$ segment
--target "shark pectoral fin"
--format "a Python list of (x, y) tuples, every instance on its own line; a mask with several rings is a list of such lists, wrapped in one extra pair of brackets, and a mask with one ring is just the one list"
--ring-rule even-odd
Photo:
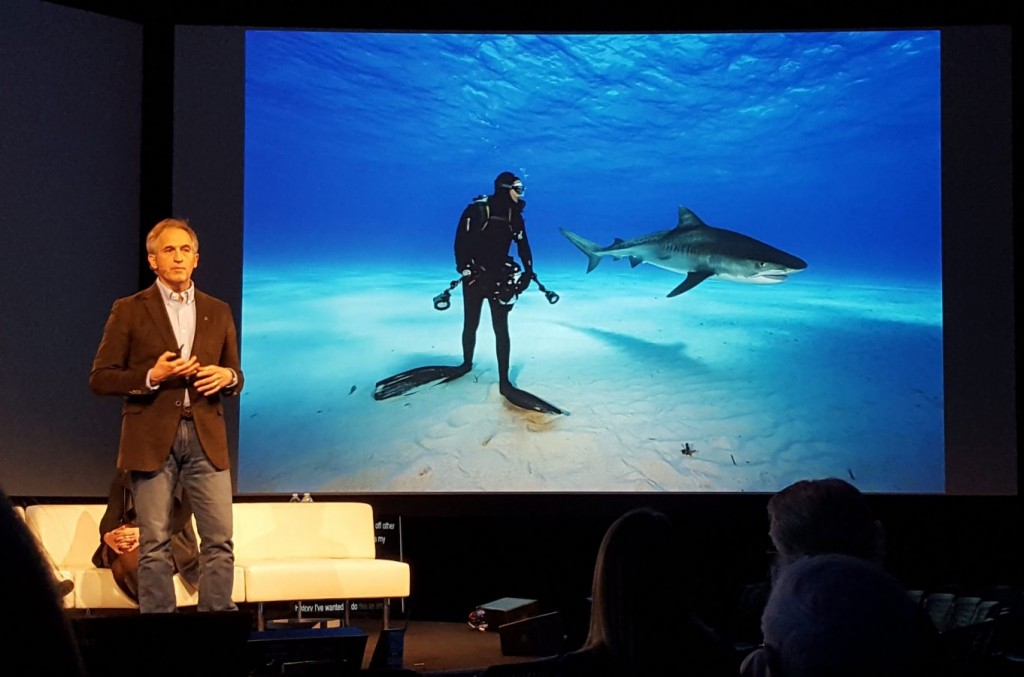
[(630, 265), (634, 268), (643, 263), (644, 261), (643, 259), (635, 256), (630, 256), (629, 259)]
[(713, 275), (709, 272), (695, 272), (689, 272), (684, 281), (666, 295), (670, 298), (679, 295), (693, 288)]

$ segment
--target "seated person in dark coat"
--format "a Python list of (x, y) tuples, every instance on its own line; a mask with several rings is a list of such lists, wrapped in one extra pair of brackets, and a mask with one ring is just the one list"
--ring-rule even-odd
[[(135, 510), (129, 472), (118, 469), (110, 487), (107, 507), (99, 527), (100, 543), (92, 559), (95, 566), (102, 568), (110, 568), (118, 585), (133, 601), (138, 602), (139, 530), (135, 523)], [(198, 554), (198, 541), (192, 525), (192, 509), (188, 498), (180, 484), (176, 491), (172, 521), (171, 547), (176, 572), (181, 573), (185, 582), (193, 591), (198, 589), (200, 569)]]
[(764, 645), (747, 656), (739, 672), (742, 677), (937, 677), (946, 674), (939, 649), (939, 636), (932, 622), (911, 599), (896, 578), (865, 558), (841, 554), (823, 554), (803, 557), (788, 564), (780, 572), (774, 584), (762, 618)]

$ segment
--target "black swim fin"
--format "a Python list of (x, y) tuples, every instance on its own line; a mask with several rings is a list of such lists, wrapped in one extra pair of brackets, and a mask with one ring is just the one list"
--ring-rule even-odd
[(543, 413), (557, 415), (564, 414), (562, 410), (555, 406), (526, 391), (515, 387), (510, 384), (502, 384), (500, 387), (500, 392), (509, 402), (518, 407)]
[(443, 366), (437, 365), (414, 368), (386, 378), (376, 383), (373, 395), (375, 400), (383, 400), (404, 394), (414, 389), (434, 382), (445, 383), (457, 379), (470, 371), (463, 366)]

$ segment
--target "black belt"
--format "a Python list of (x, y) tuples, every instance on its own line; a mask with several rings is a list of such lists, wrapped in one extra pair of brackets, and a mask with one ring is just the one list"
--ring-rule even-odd
[(181, 419), (192, 420), (193, 418), (193, 413), (191, 407), (184, 407), (180, 410), (181, 412)]

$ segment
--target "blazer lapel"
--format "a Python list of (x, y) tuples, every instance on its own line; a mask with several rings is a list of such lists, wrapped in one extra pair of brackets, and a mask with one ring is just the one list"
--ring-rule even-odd
[(151, 287), (144, 291), (146, 301), (145, 306), (156, 329), (164, 342), (169, 346), (169, 350), (177, 350), (179, 345), (175, 337), (174, 331), (169, 319), (163, 298), (155, 282)]

